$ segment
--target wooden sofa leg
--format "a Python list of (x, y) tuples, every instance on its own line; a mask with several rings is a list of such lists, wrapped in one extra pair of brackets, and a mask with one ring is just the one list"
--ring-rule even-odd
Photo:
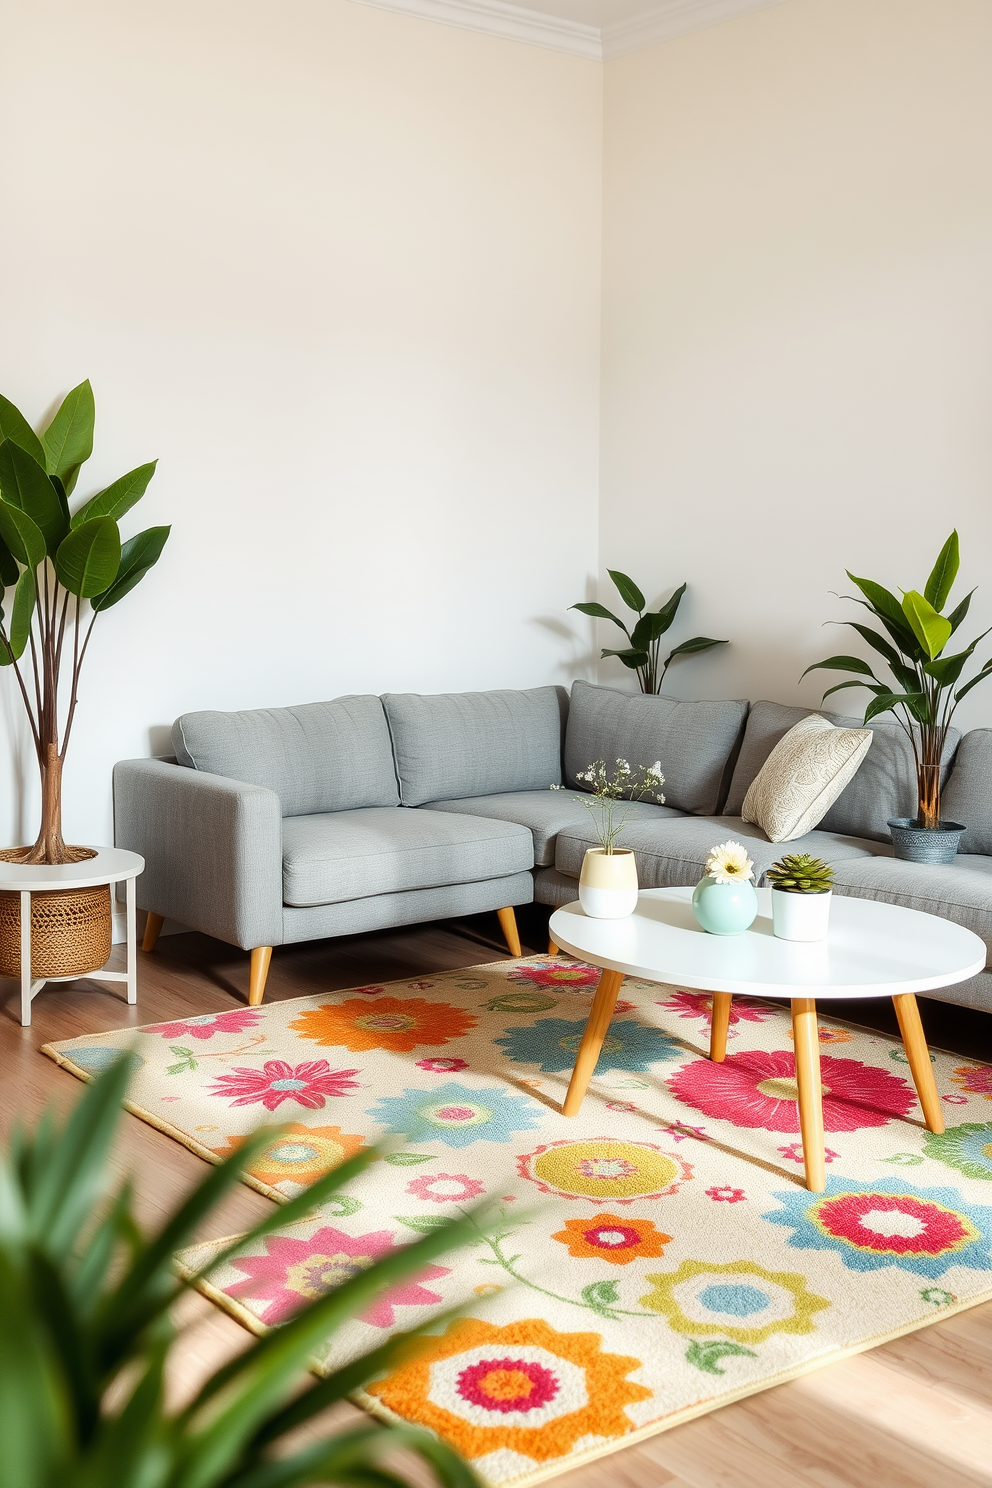
[(142, 943), (142, 950), (146, 952), (153, 952), (164, 923), (164, 917), (150, 911), (147, 914)]
[(252, 949), (250, 956), (250, 968), (249, 1005), (253, 1007), (259, 1006), (262, 1002), (273, 949), (270, 945)]
[(508, 947), (512, 956), (519, 957), (523, 954), (518, 932), (514, 910), (511, 906), (497, 911), (499, 922)]

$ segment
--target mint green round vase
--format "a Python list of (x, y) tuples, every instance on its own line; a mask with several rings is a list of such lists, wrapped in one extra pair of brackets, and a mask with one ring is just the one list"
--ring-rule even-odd
[(743, 933), (751, 926), (757, 914), (758, 906), (757, 895), (752, 882), (719, 883), (710, 875), (706, 875), (697, 884), (693, 893), (692, 906), (695, 917), (702, 928), (709, 933), (720, 935), (731, 935)]

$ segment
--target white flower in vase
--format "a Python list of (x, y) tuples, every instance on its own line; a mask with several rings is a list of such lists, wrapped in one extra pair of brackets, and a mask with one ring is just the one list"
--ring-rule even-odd
[(729, 840), (710, 851), (705, 861), (704, 872), (718, 883), (725, 884), (744, 882), (753, 879), (753, 863), (742, 844)]

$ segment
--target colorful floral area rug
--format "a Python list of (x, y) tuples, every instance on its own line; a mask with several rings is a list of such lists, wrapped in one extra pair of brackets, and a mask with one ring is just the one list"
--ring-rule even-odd
[[(948, 1128), (939, 1138), (925, 1131), (902, 1047), (882, 1036), (821, 1019), (828, 1191), (813, 1195), (803, 1187), (791, 1025), (785, 1009), (741, 998), (734, 1001), (727, 1061), (717, 1066), (706, 1058), (710, 1009), (707, 996), (628, 978), (581, 1114), (570, 1121), (559, 1113), (598, 972), (574, 961), (539, 957), (51, 1044), (45, 1052), (83, 1078), (130, 1045), (142, 1060), (130, 1092), (130, 1109), (210, 1161), (226, 1155), (263, 1121), (289, 1123), (249, 1175), (254, 1186), (278, 1200), (367, 1143), (392, 1140), (392, 1152), (313, 1218), (269, 1237), (218, 1274), (209, 1295), (248, 1326), (260, 1331), (383, 1252), (486, 1196), (497, 1205), (499, 1227), (390, 1293), (331, 1340), (315, 1367), (335, 1366), (373, 1346), (391, 1328), (408, 1327), (469, 1298), (468, 1315), (440, 1325), (423, 1355), (367, 1387), (359, 1402), (377, 1414), (425, 1424), (457, 1447), (490, 1485), (523, 1487), (794, 1375), (917, 1328), (992, 1295), (992, 1070), (946, 1054), (933, 1055)], [(186, 1254), (187, 1265), (202, 1263), (210, 1246)]]

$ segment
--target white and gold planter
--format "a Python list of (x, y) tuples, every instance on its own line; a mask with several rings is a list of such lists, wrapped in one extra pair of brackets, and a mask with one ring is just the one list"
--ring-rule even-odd
[(579, 880), (579, 900), (585, 914), (591, 918), (604, 919), (619, 919), (632, 914), (637, 904), (638, 888), (635, 854), (631, 850), (621, 849), (608, 853), (602, 847), (588, 849), (584, 857)]

